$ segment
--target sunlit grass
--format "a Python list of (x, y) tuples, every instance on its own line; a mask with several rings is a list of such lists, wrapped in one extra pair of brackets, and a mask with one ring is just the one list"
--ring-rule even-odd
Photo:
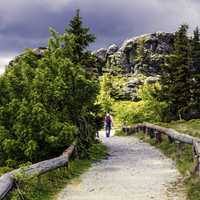
[(200, 119), (192, 119), (194, 120), (186, 121), (183, 120), (179, 121), (174, 121), (170, 123), (158, 123), (162, 126), (172, 128), (178, 131), (186, 134), (191, 135), (195, 137), (200, 137)]

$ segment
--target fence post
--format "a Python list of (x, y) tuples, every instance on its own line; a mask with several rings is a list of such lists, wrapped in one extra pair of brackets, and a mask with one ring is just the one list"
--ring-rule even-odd
[(174, 139), (170, 136), (168, 134), (168, 139), (170, 143), (173, 143), (174, 141)]
[(177, 146), (176, 150), (176, 154), (179, 159), (181, 155), (181, 154), (184, 149), (185, 145), (183, 142), (177, 141), (176, 142)]
[(162, 133), (158, 131), (155, 132), (156, 139), (156, 143), (160, 144), (161, 142), (162, 144)]
[(151, 139), (155, 138), (155, 131), (154, 133), (155, 130), (151, 128), (149, 131), (150, 131), (150, 137)]

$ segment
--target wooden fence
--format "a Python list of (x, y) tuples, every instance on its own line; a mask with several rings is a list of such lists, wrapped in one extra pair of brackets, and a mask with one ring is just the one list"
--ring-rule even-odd
[(180, 152), (183, 145), (184, 144), (192, 145), (193, 147), (193, 156), (195, 164), (195, 167), (194, 172), (198, 174), (200, 177), (200, 139), (181, 133), (180, 133), (175, 130), (170, 128), (166, 128), (156, 125), (148, 123), (142, 123), (134, 126), (126, 127), (123, 128), (123, 131), (127, 133), (129, 135), (135, 133), (144, 132), (144, 133), (149, 135), (151, 138), (155, 138), (155, 139), (157, 143), (161, 143), (163, 141), (163, 137), (161, 136), (165, 135), (167, 136), (170, 143), (174, 142), (178, 143), (178, 147), (180, 148)]
[(20, 174), (19, 173), (23, 176), (32, 178), (30, 177), (38, 176), (45, 173), (55, 169), (66, 165), (69, 161), (70, 156), (71, 156), (75, 149), (76, 143), (75, 141), (69, 148), (65, 150), (61, 156), (51, 159), (40, 162), (27, 167), (26, 169), (20, 169), (14, 170), (1, 176), (0, 179), (0, 199), (2, 199), (11, 191), (14, 186), (15, 181), (17, 181), (16, 178), (16, 174)]

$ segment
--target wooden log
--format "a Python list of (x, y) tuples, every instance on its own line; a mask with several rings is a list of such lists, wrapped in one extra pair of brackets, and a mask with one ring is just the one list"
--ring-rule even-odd
[(175, 140), (177, 140), (181, 142), (189, 144), (193, 144), (193, 141), (200, 141), (199, 139), (185, 134), (180, 133), (170, 128), (168, 128), (160, 127), (160, 126), (148, 123), (143, 123), (143, 125), (144, 125), (150, 129), (153, 129), (161, 132), (165, 134)]
[(69, 148), (64, 151), (62, 155), (56, 158), (51, 159), (47, 160), (34, 164), (30, 166), (25, 169), (21, 169), (15, 170), (9, 173), (7, 173), (0, 177), (0, 199), (3, 199), (9, 192), (13, 187), (14, 185), (15, 179), (15, 175), (18, 173), (22, 174), (22, 176), (30, 177), (31, 178), (34, 176), (38, 176), (47, 172), (63, 166), (67, 164), (69, 160), (69, 158), (72, 154), (74, 150), (75, 146), (75, 143), (69, 147)]
[(191, 136), (184, 134), (178, 132), (172, 129), (167, 129), (167, 130), (166, 134), (175, 140), (188, 144), (193, 144), (193, 140), (194, 141), (198, 139)]
[(8, 173), (4, 174), (4, 175), (0, 177), (0, 199), (3, 199), (9, 192), (12, 188), (14, 183), (14, 180), (11, 173)]

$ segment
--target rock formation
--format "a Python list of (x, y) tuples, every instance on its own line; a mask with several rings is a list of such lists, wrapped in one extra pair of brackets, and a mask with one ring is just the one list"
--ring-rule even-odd
[(146, 75), (154, 75), (159, 73), (160, 67), (164, 60), (164, 56), (172, 52), (173, 48), (174, 38), (174, 34), (161, 32), (157, 32), (152, 34), (148, 34), (132, 38), (124, 41), (121, 47), (119, 47), (115, 44), (111, 45), (106, 49), (103, 48), (96, 51), (94, 53), (99, 61), (103, 67), (109, 66), (111, 68), (115, 66), (121, 67), (125, 72), (132, 73), (142, 73)]

